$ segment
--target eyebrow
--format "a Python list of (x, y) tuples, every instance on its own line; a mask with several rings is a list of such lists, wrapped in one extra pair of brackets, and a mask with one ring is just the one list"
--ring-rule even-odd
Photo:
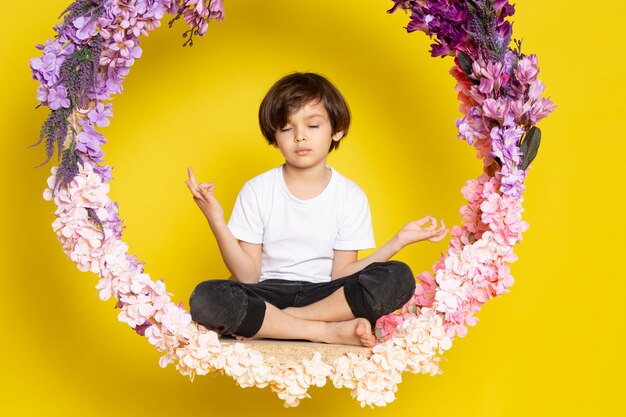
[(321, 114), (314, 114), (304, 117), (307, 119), (311, 119), (315, 117), (323, 117), (321, 118), (325, 117)]

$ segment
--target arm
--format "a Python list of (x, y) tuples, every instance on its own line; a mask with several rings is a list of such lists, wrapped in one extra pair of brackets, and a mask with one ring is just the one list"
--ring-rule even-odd
[[(367, 266), (374, 262), (384, 262), (388, 260), (409, 244), (424, 240), (435, 242), (442, 240), (446, 235), (448, 231), (445, 227), (445, 223), (441, 219), (441, 226), (437, 227), (437, 220), (431, 216), (427, 216), (421, 219), (413, 221), (403, 226), (399, 232), (395, 235), (386, 243), (371, 254), (363, 259), (357, 260), (357, 255), (358, 251), (354, 250), (345, 251), (343, 250), (335, 250), (331, 278), (334, 279), (350, 275), (361, 270)], [(431, 226), (421, 227), (431, 222)]]
[(196, 203), (205, 216), (216, 239), (223, 260), (235, 280), (246, 283), (253, 283), (258, 282), (260, 276), (261, 264), (261, 244), (252, 244), (240, 241), (238, 242), (226, 225), (223, 209), (213, 194), (215, 186), (214, 183), (205, 183), (197, 184), (192, 169), (188, 167), (189, 178), (186, 183), (192, 194)]

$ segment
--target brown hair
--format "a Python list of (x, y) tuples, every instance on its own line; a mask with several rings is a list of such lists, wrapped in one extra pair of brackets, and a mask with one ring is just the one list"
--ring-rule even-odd
[[(311, 101), (321, 101), (327, 111), (332, 127), (332, 134), (343, 130), (343, 137), (346, 136), (350, 123), (350, 111), (344, 98), (335, 86), (323, 76), (315, 73), (302, 73), (296, 72), (283, 77), (271, 87), (261, 103), (259, 110), (259, 122), (262, 133), (270, 144), (276, 144), (275, 133), (287, 124), (289, 115)], [(329, 152), (338, 147), (340, 141), (332, 140)]]

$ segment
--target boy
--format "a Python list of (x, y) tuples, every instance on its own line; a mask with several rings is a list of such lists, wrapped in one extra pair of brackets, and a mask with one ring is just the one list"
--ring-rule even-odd
[(407, 224), (388, 242), (366, 258), (357, 260), (358, 250), (375, 248), (369, 207), (365, 193), (354, 183), (326, 165), (328, 155), (346, 135), (350, 124), (350, 113), (346, 102), (337, 89), (321, 75), (310, 73), (295, 73), (284, 77), (273, 85), (261, 103), (259, 117), (262, 132), (271, 145), (279, 149), (286, 163), (249, 180), (240, 191), (227, 226), (221, 206), (215, 197), (213, 183), (197, 183), (190, 167), (186, 183), (216, 238), (222, 257), (232, 276), (229, 280), (211, 280), (200, 283), (190, 297), (190, 309), (193, 320), (202, 325), (239, 338), (303, 339), (318, 342), (371, 346), (376, 342), (371, 329), (378, 318), (403, 306), (414, 294), (415, 280), (410, 268), (404, 263), (388, 260), (406, 245), (422, 240), (439, 241), (447, 234), (444, 222), (437, 228), (437, 220), (430, 216)]

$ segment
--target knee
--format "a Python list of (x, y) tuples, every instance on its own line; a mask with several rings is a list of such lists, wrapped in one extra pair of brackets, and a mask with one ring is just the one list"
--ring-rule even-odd
[(408, 265), (399, 261), (387, 261), (373, 264), (359, 275), (358, 280), (346, 284), (346, 297), (355, 300), (363, 300), (367, 313), (366, 317), (373, 321), (377, 320), (380, 316), (390, 313), (400, 308), (410, 300), (415, 291), (416, 283), (412, 271)]
[(390, 270), (390, 276), (395, 282), (394, 286), (397, 290), (398, 294), (405, 295), (406, 301), (408, 301), (415, 291), (416, 283), (412, 270), (406, 263), (399, 261), (388, 261), (388, 267)]
[(202, 282), (196, 286), (189, 299), (190, 312), (193, 320), (197, 323), (210, 328), (223, 327), (223, 317), (226, 312), (237, 308), (237, 305), (241, 304), (241, 297), (237, 297), (238, 293), (233, 281), (217, 280), (211, 280)]

